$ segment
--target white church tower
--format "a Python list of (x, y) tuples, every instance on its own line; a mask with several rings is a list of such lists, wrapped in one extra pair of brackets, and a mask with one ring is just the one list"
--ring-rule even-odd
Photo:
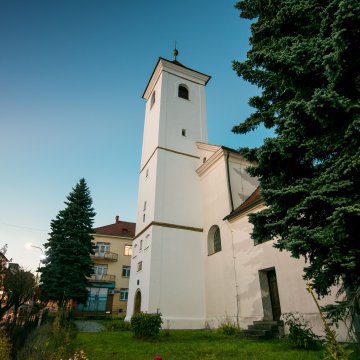
[(203, 257), (204, 250), (202, 240), (203, 225), (200, 180), (195, 170), (201, 165), (196, 142), (207, 142), (206, 106), (205, 101), (205, 86), (210, 79), (209, 76), (184, 66), (176, 60), (177, 50), (174, 51), (175, 61), (170, 61), (160, 57), (143, 94), (146, 104), (142, 154), (139, 184), (137, 222), (135, 239), (133, 243), (130, 282), (128, 300), (127, 320), (136, 312), (161, 312), (165, 326), (172, 328), (198, 328), (205, 326), (205, 269)]

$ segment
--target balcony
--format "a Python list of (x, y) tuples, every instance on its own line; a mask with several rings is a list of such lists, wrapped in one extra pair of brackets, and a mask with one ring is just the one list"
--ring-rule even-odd
[(118, 259), (118, 254), (116, 253), (111, 252), (107, 251), (108, 252), (95, 252), (95, 254), (90, 256), (94, 259), (108, 260), (113, 261), (117, 261)]
[(115, 275), (111, 275), (105, 274), (102, 275), (92, 274), (89, 280), (92, 282), (105, 283), (114, 283), (115, 281)]

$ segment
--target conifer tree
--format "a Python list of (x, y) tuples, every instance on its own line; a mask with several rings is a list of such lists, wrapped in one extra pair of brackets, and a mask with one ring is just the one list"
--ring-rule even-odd
[(81, 304), (85, 304), (87, 300), (89, 283), (88, 277), (93, 273), (93, 263), (91, 256), (94, 247), (92, 233), (93, 220), (95, 215), (89, 190), (84, 179), (81, 179), (68, 195), (65, 209), (60, 211), (56, 217), (51, 223), (51, 229), (50, 236), (46, 244), (44, 244), (46, 251), (46, 258), (44, 262), (44, 267), (40, 268), (41, 274), (41, 280), (40, 287), (42, 300), (48, 301), (50, 300), (55, 301), (61, 306), (73, 300)]
[(263, 146), (253, 149), (245, 148), (239, 149), (248, 159), (258, 164), (248, 171), (259, 178), (266, 209), (251, 216), (250, 221), (254, 224), (253, 239), (259, 243), (276, 238), (276, 248), (290, 251), (294, 257), (304, 256), (307, 261), (304, 277), (312, 282), (314, 288), (320, 296), (328, 294), (332, 285), (343, 284), (345, 290), (359, 291), (360, 281), (360, 178), (360, 2), (356, 0), (243, 0), (235, 5), (243, 18), (252, 20), (250, 43), (251, 47), (244, 62), (233, 62), (233, 67), (239, 76), (260, 88), (260, 95), (250, 98), (249, 103), (256, 110), (242, 123), (233, 128), (234, 132), (243, 134), (255, 129), (261, 124), (274, 130), (274, 137), (265, 139)]

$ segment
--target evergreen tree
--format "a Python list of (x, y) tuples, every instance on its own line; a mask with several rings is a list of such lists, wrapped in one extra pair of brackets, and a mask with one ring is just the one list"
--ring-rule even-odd
[(77, 185), (72, 189), (65, 202), (66, 208), (58, 213), (55, 220), (52, 219), (50, 237), (45, 245), (46, 253), (46, 258), (44, 262), (44, 267), (40, 268), (41, 274), (41, 299), (47, 301), (52, 300), (57, 302), (61, 306), (71, 300), (84, 304), (86, 303), (88, 296), (89, 278), (93, 271), (93, 262), (90, 255), (94, 253), (93, 249), (94, 247), (92, 235), (93, 231), (92, 227), (95, 214), (92, 204), (90, 192), (84, 179), (81, 179)]
[(251, 216), (250, 220), (254, 225), (252, 237), (258, 243), (277, 238), (275, 246), (281, 250), (289, 250), (294, 257), (304, 256), (307, 261), (304, 278), (312, 281), (316, 292), (322, 296), (328, 294), (332, 285), (342, 283), (345, 289), (356, 291), (360, 284), (360, 243), (358, 239), (360, 232), (360, 100), (360, 2), (356, 0), (243, 0), (235, 5), (242, 18), (252, 20), (250, 43), (251, 47), (244, 62), (233, 62), (233, 67), (239, 76), (260, 88), (261, 94), (251, 98), (248, 103), (256, 109), (248, 119), (233, 128), (234, 133), (246, 133), (255, 129), (260, 125), (274, 129), (274, 137), (266, 139), (261, 147), (255, 149), (243, 148), (239, 150), (249, 159), (258, 163), (248, 171), (259, 178), (266, 209)]

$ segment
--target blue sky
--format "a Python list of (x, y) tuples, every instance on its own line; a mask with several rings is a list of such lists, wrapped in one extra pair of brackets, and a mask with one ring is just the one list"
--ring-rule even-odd
[(65, 198), (81, 177), (85, 178), (90, 188), (96, 213), (95, 227), (113, 223), (116, 215), (126, 221), (135, 221), (139, 167), (140, 161), (145, 103), (141, 96), (159, 56), (171, 59), (175, 40), (179, 51), (178, 61), (189, 67), (212, 76), (206, 88), (209, 142), (235, 148), (242, 146), (258, 146), (269, 133), (260, 130), (245, 136), (231, 134), (231, 127), (245, 119), (252, 112), (247, 104), (249, 97), (257, 93), (257, 89), (242, 81), (232, 69), (232, 60), (244, 60), (249, 47), (250, 23), (240, 18), (233, 1), (225, 0), (140, 1), (112, 0), (0, 0), (0, 246), (8, 244), (7, 256), (28, 269), (36, 269), (41, 251), (23, 246), (28, 242), (41, 247), (47, 239), (51, 221), (64, 206)]

